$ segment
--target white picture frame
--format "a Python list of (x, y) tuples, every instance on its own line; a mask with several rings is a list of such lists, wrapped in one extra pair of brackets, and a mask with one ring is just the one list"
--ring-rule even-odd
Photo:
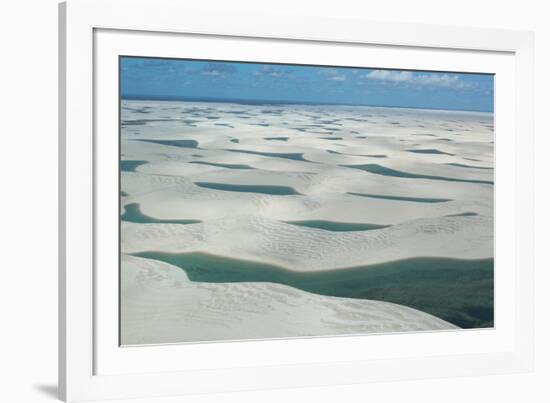
[[(434, 377), (523, 372), (532, 370), (533, 363), (533, 153), (533, 38), (530, 32), (310, 18), (288, 18), (266, 15), (222, 15), (186, 9), (184, 2), (169, 0), (71, 0), (60, 5), (60, 175), (59, 388), (62, 400), (71, 401), (178, 395), (255, 389), (344, 384)], [(308, 57), (330, 65), (326, 49), (346, 57), (358, 49), (375, 48), (386, 54), (388, 67), (400, 68), (390, 55), (400, 52), (400, 59), (410, 68), (438, 67), (442, 70), (467, 71), (478, 66), (497, 72), (496, 130), (504, 139), (497, 146), (496, 194), (497, 218), (495, 268), (501, 321), (495, 330), (440, 334), (415, 334), (263, 341), (186, 346), (152, 346), (120, 348), (116, 342), (118, 327), (113, 325), (118, 313), (112, 302), (119, 286), (103, 262), (101, 242), (112, 240), (103, 212), (104, 188), (110, 174), (106, 166), (117, 166), (118, 159), (108, 162), (116, 145), (107, 146), (97, 138), (98, 127), (109, 129), (110, 104), (114, 82), (100, 72), (109, 70), (108, 58), (127, 50), (155, 52), (158, 57), (170, 51), (184, 35), (214, 44), (223, 40), (232, 45), (216, 52), (241, 51), (241, 61), (256, 43), (276, 43), (279, 50), (271, 55), (289, 62), (298, 57), (293, 46), (319, 48)], [(513, 225), (501, 226), (512, 230), (499, 232), (498, 216), (513, 217)], [(132, 48), (132, 41), (124, 36), (139, 36), (140, 48)], [(390, 348), (400, 336), (401, 349)], [(247, 41), (250, 45), (238, 46), (240, 41)], [(179, 364), (185, 356), (189, 365)], [(201, 52), (210, 50), (201, 43)]]

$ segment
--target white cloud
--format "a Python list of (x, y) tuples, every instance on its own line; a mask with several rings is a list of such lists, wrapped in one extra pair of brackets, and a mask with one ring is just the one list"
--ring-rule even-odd
[(324, 77), (329, 80), (334, 81), (345, 81), (347, 77), (336, 69), (331, 68), (329, 69), (325, 69), (319, 70), (318, 74)]
[(203, 75), (215, 77), (223, 77), (233, 74), (237, 71), (235, 67), (229, 63), (216, 63), (210, 62), (205, 65), (200, 72)]
[(271, 65), (265, 65), (260, 68), (253, 73), (259, 79), (295, 79), (296, 77), (292, 71), (287, 68), (283, 68)]
[(207, 70), (202, 72), (203, 75), (214, 76), (219, 76), (221, 73), (219, 71), (215, 70)]
[(433, 74), (418, 75), (413, 82), (417, 82), (422, 85), (427, 85), (447, 87), (456, 87), (461, 84), (458, 75), (438, 74)]
[(398, 83), (405, 83), (420, 86), (427, 86), (461, 88), (473, 88), (475, 84), (465, 82), (460, 80), (459, 76), (455, 74), (439, 73), (415, 73), (408, 71), (382, 70), (374, 70), (361, 77), (368, 79)]
[(334, 75), (329, 78), (329, 80), (338, 81), (345, 81), (346, 79), (347, 78), (343, 75)]
[(408, 71), (379, 70), (373, 70), (363, 77), (370, 79), (385, 81), (398, 82), (410, 81), (412, 78), (412, 73)]
[(276, 67), (268, 65), (265, 65), (255, 72), (256, 77), (257, 76), (266, 76), (274, 78), (279, 78), (285, 76), (284, 72), (280, 69)]

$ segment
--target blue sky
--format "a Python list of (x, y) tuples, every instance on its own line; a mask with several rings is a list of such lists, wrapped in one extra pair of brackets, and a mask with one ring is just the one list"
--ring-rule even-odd
[(238, 100), (346, 104), (488, 111), (493, 111), (493, 85), (494, 79), (493, 75), (426, 72), (417, 72), (402, 70), (383, 70), (360, 68), (341, 68), (250, 63), (194, 61), (189, 60), (121, 57), (121, 87), (122, 97), (135, 96), (157, 98), (167, 97), (210, 98)]

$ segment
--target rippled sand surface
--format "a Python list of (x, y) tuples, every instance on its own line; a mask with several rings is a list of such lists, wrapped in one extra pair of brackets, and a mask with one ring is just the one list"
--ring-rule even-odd
[[(161, 260), (142, 257), (145, 252), (172, 254), (206, 253), (217, 257), (273, 265), (283, 270), (310, 275), (424, 257), (474, 260), (493, 258), (493, 117), (490, 113), (337, 106), (263, 105), (146, 101), (122, 101), (121, 177), (122, 337), (124, 344), (135, 344), (366, 333), (375, 332), (450, 329), (457, 325), (407, 306), (395, 304), (378, 292), (377, 299), (339, 297), (313, 293), (277, 282), (219, 282), (191, 281), (180, 267)], [(492, 312), (492, 279), (468, 273), (469, 281), (460, 298), (478, 301), (463, 314), (487, 325), (487, 312)]]

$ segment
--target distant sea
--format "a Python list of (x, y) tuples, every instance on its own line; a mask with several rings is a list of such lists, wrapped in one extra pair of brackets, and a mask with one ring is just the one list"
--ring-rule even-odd
[(227, 98), (209, 97), (180, 96), (162, 95), (123, 94), (121, 94), (121, 100), (137, 100), (160, 101), (206, 102), (215, 103), (227, 103), (247, 105), (268, 105), (272, 106), (281, 105), (301, 105), (324, 106), (341, 106), (364, 107), (394, 108), (405, 109), (436, 110), (445, 110), (471, 112), (492, 113), (492, 110), (447, 109), (421, 106), (423, 107), (400, 105), (398, 106), (394, 105), (352, 104), (340, 103), (320, 102), (289, 100), (276, 100), (254, 99)]

